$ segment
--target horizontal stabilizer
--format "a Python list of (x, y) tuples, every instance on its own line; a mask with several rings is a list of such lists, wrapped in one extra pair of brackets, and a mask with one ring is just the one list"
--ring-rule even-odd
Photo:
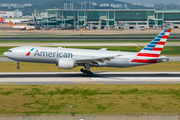
[(151, 58), (142, 59), (140, 58), (134, 59), (130, 62), (143, 63), (156, 63), (164, 61), (169, 61), (170, 58), (168, 57), (163, 56), (164, 57), (155, 58)]

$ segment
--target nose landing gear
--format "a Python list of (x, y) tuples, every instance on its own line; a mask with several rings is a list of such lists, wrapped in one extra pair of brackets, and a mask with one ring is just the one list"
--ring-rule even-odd
[(19, 62), (17, 62), (17, 69), (20, 69)]

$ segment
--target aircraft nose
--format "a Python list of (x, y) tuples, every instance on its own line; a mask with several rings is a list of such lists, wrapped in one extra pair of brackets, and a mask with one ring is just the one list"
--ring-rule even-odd
[(7, 56), (7, 52), (4, 52), (3, 54), (6, 58)]

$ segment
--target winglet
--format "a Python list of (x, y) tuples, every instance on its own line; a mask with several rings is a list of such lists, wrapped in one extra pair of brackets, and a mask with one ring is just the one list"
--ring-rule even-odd
[(171, 29), (166, 29), (162, 32), (155, 38), (145, 47), (139, 52), (138, 52), (137, 56), (140, 57), (152, 57), (159, 58), (161, 52), (166, 42), (171, 31)]
[(15, 26), (9, 19), (9, 23), (11, 27), (14, 26)]

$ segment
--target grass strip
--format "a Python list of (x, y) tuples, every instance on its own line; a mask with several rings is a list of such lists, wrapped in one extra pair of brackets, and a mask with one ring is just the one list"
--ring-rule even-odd
[[(20, 62), (20, 65), (21, 69), (17, 70), (17, 64), (14, 62), (0, 62), (0, 72), (52, 72), (56, 71), (63, 72), (80, 72), (80, 69), (84, 67), (83, 66), (79, 66), (69, 70), (70, 69), (65, 70), (63, 69), (59, 69), (55, 64), (37, 63), (32, 63)], [(91, 71), (95, 72), (96, 71), (180, 71), (180, 62), (165, 62), (161, 63), (153, 64), (143, 66), (131, 67), (127, 68), (123, 68), (107, 67), (100, 67), (96, 68), (96, 67), (91, 68)]]
[[(74, 46), (70, 47), (71, 46), (65, 48), (71, 48), (86, 49), (95, 49), (97, 50), (103, 48), (107, 48), (107, 50), (118, 51), (118, 50), (121, 51), (134, 52), (138, 52), (144, 48), (144, 46)], [(164, 46), (164, 47), (161, 54), (164, 55), (179, 55), (180, 53), (180, 47), (178, 46)], [(4, 52), (11, 48), (15, 48), (13, 47), (8, 46), (3, 46), (1, 47), (0, 48), (0, 55), (3, 55)]]
[(146, 114), (155, 114), (164, 113), (168, 114), (175, 113), (175, 114), (180, 111), (180, 85), (171, 84), (165, 85), (148, 85), (144, 84), (142, 85), (18, 85), (14, 86), (6, 85), (0, 86), (0, 113), (4, 115), (9, 114), (21, 115), (26, 114), (30, 115), (37, 114), (67, 114), (67, 110), (66, 105), (71, 105), (72, 107), (70, 111), (76, 114), (125, 114), (129, 113), (134, 114), (142, 114), (142, 112)]

